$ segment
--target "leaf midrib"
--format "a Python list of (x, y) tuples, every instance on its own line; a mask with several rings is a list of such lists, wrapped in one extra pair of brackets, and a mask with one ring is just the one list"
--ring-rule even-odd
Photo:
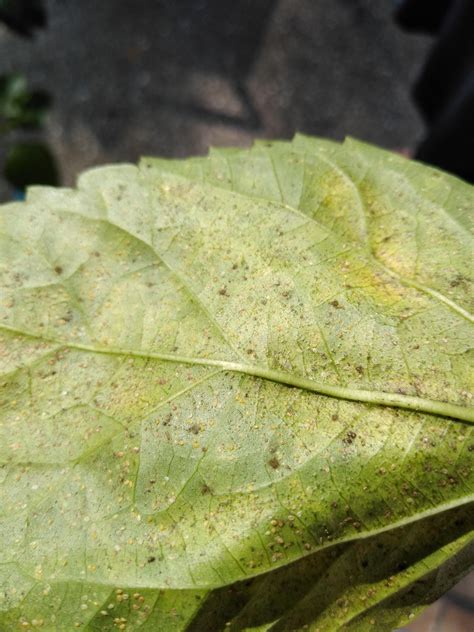
[[(125, 349), (103, 348), (85, 345), (81, 350), (118, 355), (127, 355), (195, 365), (217, 366), (228, 371), (238, 372), (333, 397), (363, 403), (406, 409), (418, 412), (439, 415), (474, 424), (474, 409), (447, 402), (383, 391), (373, 391), (329, 384), (290, 374), (286, 372), (246, 364), (245, 359), (233, 345), (207, 307), (192, 289), (183, 275), (177, 272), (155, 248), (141, 237), (113, 221), (108, 215), (106, 201), (99, 189), (100, 199), (106, 211), (106, 217), (88, 218), (94, 221), (103, 222), (130, 235), (151, 251), (158, 261), (162, 263), (184, 288), (190, 299), (199, 307), (210, 323), (218, 332), (231, 351), (244, 362), (231, 362), (224, 360), (214, 360), (169, 354), (147, 354)], [(425, 287), (408, 279), (404, 279), (380, 262), (367, 244), (367, 248), (361, 249), (387, 274), (398, 279), (400, 283), (413, 287), (450, 307), (458, 314), (470, 321), (474, 322), (474, 317), (448, 298), (434, 290), (427, 292)], [(274, 202), (258, 196), (247, 196), (280, 206), (314, 223), (336, 239), (339, 238), (332, 231), (298, 208), (282, 202)], [(355, 189), (361, 205), (363, 204), (357, 186), (339, 166), (335, 165), (336, 169), (342, 173)], [(63, 213), (86, 218), (81, 214), (64, 208)], [(193, 182), (192, 178), (171, 173), (173, 176)], [(66, 346), (72, 345), (53, 339), (49, 341)], [(232, 189), (231, 193), (242, 198), (243, 194)], [(223, 188), (207, 184), (213, 188)]]
[(374, 391), (334, 385), (326, 382), (317, 381), (283, 371), (276, 370), (256, 365), (233, 362), (220, 359), (205, 358), (165, 353), (142, 352), (134, 350), (111, 347), (103, 347), (79, 343), (62, 341), (51, 337), (40, 336), (34, 333), (17, 329), (4, 324), (0, 324), (0, 329), (16, 334), (57, 344), (63, 347), (91, 353), (106, 355), (119, 355), (184, 364), (219, 367), (224, 371), (239, 373), (298, 388), (330, 397), (363, 403), (404, 409), (451, 418), (474, 424), (474, 408), (446, 402), (385, 391)]

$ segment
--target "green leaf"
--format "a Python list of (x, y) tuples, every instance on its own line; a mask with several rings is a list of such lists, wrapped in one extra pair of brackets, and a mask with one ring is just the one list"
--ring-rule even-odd
[(33, 91), (28, 88), (27, 80), (23, 75), (17, 74), (0, 76), (0, 131), (6, 131), (16, 128), (37, 128), (41, 126), (48, 110), (50, 106), (51, 100), (48, 94), (43, 91)]
[(33, 187), (25, 202), (0, 207), (1, 334), (0, 543), (0, 626), (8, 630), (40, 627), (45, 630), (304, 630), (392, 630), (453, 585), (472, 565), (473, 504), (472, 313), (472, 187), (448, 175), (354, 141), (341, 144), (298, 137), (291, 143), (260, 143), (250, 150), (213, 150), (208, 157), (179, 161), (144, 159), (140, 166), (110, 166), (83, 173), (76, 190)]

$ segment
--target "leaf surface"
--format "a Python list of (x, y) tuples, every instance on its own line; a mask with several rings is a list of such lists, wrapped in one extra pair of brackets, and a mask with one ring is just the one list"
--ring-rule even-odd
[(2, 395), (0, 437), (0, 623), (9, 631), (41, 621), (43, 629), (214, 630), (293, 630), (368, 630), (389, 630), (453, 584), (472, 564), (472, 348), (472, 188), (452, 177), (351, 140), (341, 145), (298, 136), (292, 143), (260, 143), (250, 150), (214, 150), (208, 157), (183, 161), (143, 160), (140, 166), (110, 166), (83, 173), (75, 190), (32, 187), (26, 202), (0, 207), (0, 350)]

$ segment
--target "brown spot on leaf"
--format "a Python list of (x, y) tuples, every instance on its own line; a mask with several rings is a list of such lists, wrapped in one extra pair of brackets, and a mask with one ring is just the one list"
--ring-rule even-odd
[(350, 445), (356, 439), (357, 435), (354, 431), (348, 431), (344, 439), (343, 438), (343, 442)]

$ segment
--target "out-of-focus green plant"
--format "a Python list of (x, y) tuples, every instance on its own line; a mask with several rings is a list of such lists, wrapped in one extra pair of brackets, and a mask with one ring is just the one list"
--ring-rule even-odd
[(8, 152), (4, 167), (4, 173), (7, 180), (17, 189), (23, 191), (31, 184), (46, 184), (54, 186), (58, 184), (59, 180), (58, 172), (53, 154), (45, 144), (38, 142), (25, 142), (23, 143), (15, 143)]
[[(17, 72), (0, 76), (0, 134), (6, 134), (20, 130), (31, 132), (40, 130), (50, 106), (51, 98), (46, 91), (30, 89), (25, 77)], [(43, 142), (28, 139), (25, 141), (15, 141), (7, 150), (4, 158), (3, 173), (8, 182), (16, 188), (22, 190), (32, 184), (42, 184), (55, 185), (59, 183), (58, 172), (53, 154)], [(34, 28), (44, 26), (46, 19), (45, 13), (39, 0), (0, 0), (0, 20), (17, 33), (27, 37), (31, 36)]]
[(36, 129), (41, 127), (51, 102), (49, 95), (43, 91), (34, 91), (29, 89), (26, 79), (23, 75), (15, 74), (0, 76), (0, 131), (5, 132), (17, 128), (23, 128)]

